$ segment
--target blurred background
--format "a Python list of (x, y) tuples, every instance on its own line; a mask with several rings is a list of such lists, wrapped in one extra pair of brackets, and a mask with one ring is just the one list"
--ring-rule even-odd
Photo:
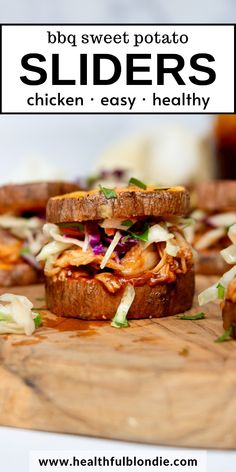
[[(188, 183), (218, 175), (228, 177), (232, 175), (232, 166), (235, 144), (230, 137), (230, 146), (224, 136), (229, 134), (235, 136), (235, 124), (214, 123), (215, 118), (205, 115), (156, 115), (78, 116), (45, 116), (18, 116), (0, 116), (0, 140), (1, 166), (0, 183), (12, 181), (24, 181), (32, 179), (57, 178), (74, 178), (87, 175), (96, 175), (101, 168), (119, 168), (125, 166), (131, 169), (135, 164), (137, 177), (150, 181), (155, 174), (155, 181), (168, 184), (181, 183)], [(200, 0), (196, 2), (189, 0), (95, 0), (39, 0), (10, 0), (6, 2), (0, 0), (0, 22), (19, 23), (43, 22), (48, 23), (104, 22), (197, 23), (231, 23), (236, 21), (236, 0)], [(223, 168), (222, 159), (217, 148), (222, 148), (223, 141), (223, 154), (227, 154), (231, 163), (231, 170)], [(223, 132), (223, 139), (221, 130), (230, 128), (231, 132)], [(218, 172), (215, 166), (218, 161)]]

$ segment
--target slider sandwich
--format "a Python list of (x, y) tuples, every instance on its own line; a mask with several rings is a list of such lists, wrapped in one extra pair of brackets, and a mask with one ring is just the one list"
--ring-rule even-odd
[(215, 181), (205, 182), (198, 184), (195, 195), (197, 207), (191, 215), (193, 219), (194, 223), (185, 230), (186, 237), (196, 250), (198, 254), (195, 268), (196, 272), (207, 275), (222, 274), (229, 269), (230, 260), (224, 260), (219, 252), (228, 247), (230, 243), (228, 232), (228, 228), (232, 225), (236, 223), (236, 181), (224, 180), (226, 181)]
[(44, 271), (46, 278), (46, 298), (48, 308), (57, 315), (92, 320), (106, 320), (113, 319), (113, 326), (119, 327), (128, 325), (127, 318), (156, 318), (183, 312), (191, 307), (194, 293), (194, 277), (192, 251), (183, 234), (185, 222), (184, 216), (189, 210), (189, 194), (183, 187), (163, 188), (148, 187), (137, 179), (130, 179), (129, 187), (112, 189), (102, 187), (86, 192), (77, 192), (49, 199), (47, 210), (47, 223), (43, 229), (48, 241), (36, 259), (45, 263)]
[(60, 182), (39, 182), (35, 183), (5, 185), (0, 187), (0, 286), (26, 285), (42, 281), (43, 273), (41, 266), (37, 261), (35, 256), (41, 249), (45, 242), (45, 237), (42, 232), (42, 228), (45, 222), (46, 205), (49, 198), (53, 196), (78, 189), (78, 185), (72, 183)]

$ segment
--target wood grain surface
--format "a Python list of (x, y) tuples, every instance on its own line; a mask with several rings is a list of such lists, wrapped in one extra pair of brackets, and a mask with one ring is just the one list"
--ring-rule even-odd
[[(210, 448), (236, 448), (236, 342), (232, 341), (219, 344), (213, 342), (223, 331), (219, 307), (215, 304), (210, 304), (204, 309), (207, 318), (199, 321), (188, 321), (172, 318), (132, 321), (129, 328), (119, 330), (111, 327), (108, 322), (89, 322), (58, 318), (46, 311), (42, 311), (44, 318), (44, 326), (36, 331), (29, 339), (22, 335), (0, 336), (0, 424), (49, 431), (64, 432), (118, 439), (168, 445)], [(25, 288), (19, 287), (10, 291), (27, 295), (37, 307), (43, 307), (43, 286), (32, 286)], [(198, 290), (212, 283), (215, 279), (198, 276), (197, 281)], [(195, 306), (190, 312), (199, 312), (199, 307)]]

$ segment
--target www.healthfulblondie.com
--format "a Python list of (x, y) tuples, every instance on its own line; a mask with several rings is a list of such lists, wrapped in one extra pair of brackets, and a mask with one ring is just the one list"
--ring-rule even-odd
[(183, 472), (187, 471), (202, 472), (206, 472), (206, 451), (191, 451), (178, 453), (177, 451), (171, 450), (169, 454), (157, 455), (154, 453), (132, 453), (127, 454), (114, 451), (108, 451), (104, 454), (99, 451), (96, 455), (93, 450), (92, 454), (87, 451), (82, 452), (80, 451), (32, 451), (30, 454), (30, 472), (36, 472), (41, 471), (45, 472), (76, 471), (80, 470), (84, 472), (100, 472), (101, 470), (110, 471), (128, 472), (148, 471), (150, 472), (155, 470), (159, 472), (171, 470), (173, 472), (177, 470)]

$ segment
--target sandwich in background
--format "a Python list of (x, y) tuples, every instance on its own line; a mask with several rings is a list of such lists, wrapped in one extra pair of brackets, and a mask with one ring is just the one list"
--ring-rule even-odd
[(0, 286), (26, 285), (42, 281), (43, 275), (42, 269), (35, 257), (42, 247), (45, 242), (45, 237), (42, 232), (42, 228), (45, 222), (46, 208), (47, 201), (50, 197), (73, 191), (78, 189), (78, 185), (73, 183), (57, 181), (59, 182), (37, 182), (22, 184), (14, 184), (4, 185), (0, 187)]
[(185, 232), (188, 240), (198, 252), (195, 268), (196, 272), (206, 275), (223, 274), (229, 267), (228, 263), (221, 257), (220, 251), (228, 247), (230, 243), (228, 235), (228, 228), (232, 225), (236, 223), (236, 180), (228, 180), (224, 181), (216, 181), (202, 182), (195, 187), (194, 194), (194, 201), (195, 209), (190, 216), (194, 219), (194, 224), (186, 228)]

